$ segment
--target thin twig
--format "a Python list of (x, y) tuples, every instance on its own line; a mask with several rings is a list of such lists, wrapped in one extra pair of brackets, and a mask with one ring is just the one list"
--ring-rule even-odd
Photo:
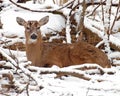
[[(29, 94), (29, 87), (30, 83), (28, 81), (28, 84), (26, 86), (27, 96), (31, 96)], [(29, 80), (30, 82), (30, 77)]]
[(112, 25), (110, 30), (112, 31), (113, 28), (115, 24), (116, 19), (117, 21), (117, 17), (120, 7), (120, 0), (119, 0), (119, 4), (118, 5), (116, 14)]
[[(104, 10), (103, 5), (101, 5), (102, 9), (102, 16), (103, 26), (105, 21), (104, 18)], [(102, 4), (102, 0), (101, 1), (100, 3)]]
[(97, 4), (99, 5), (95, 8), (94, 9), (91, 14), (90, 14), (86, 17), (93, 15), (97, 9), (98, 8), (106, 2), (106, 0)]

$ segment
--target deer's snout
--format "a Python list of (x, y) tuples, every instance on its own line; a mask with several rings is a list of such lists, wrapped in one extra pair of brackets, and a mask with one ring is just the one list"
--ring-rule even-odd
[(37, 39), (37, 35), (35, 34), (33, 34), (29, 37), (32, 39)]

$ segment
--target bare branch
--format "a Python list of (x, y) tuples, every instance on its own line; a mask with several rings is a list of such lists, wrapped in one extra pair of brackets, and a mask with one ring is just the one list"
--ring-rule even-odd
[(119, 12), (120, 6), (120, 0), (119, 1), (119, 2), (116, 13), (113, 23), (110, 30), (112, 31), (113, 28), (116, 20), (117, 20), (117, 16)]
[(60, 11), (58, 10), (60, 9), (52, 10), (47, 9), (49, 10), (33, 10), (29, 8), (25, 7), (22, 6), (16, 3), (11, 0), (9, 0), (10, 2), (18, 7), (23, 9), (26, 10), (33, 12), (43, 12), (50, 13), (57, 14), (61, 15), (65, 17), (63, 13)]
[[(104, 9), (102, 4), (101, 8), (102, 6), (102, 17), (103, 25), (105, 21), (104, 20)], [(101, 1), (100, 3), (102, 3), (102, 0)]]
[[(89, 2), (88, 4), (87, 2), (87, 7), (93, 5), (94, 4), (95, 5), (99, 5), (101, 3), (99, 2), (95, 2), (93, 3)], [(120, 4), (112, 4), (112, 6), (116, 6), (115, 7), (119, 5)], [(101, 5), (106, 5), (106, 2), (102, 2)], [(105, 0), (105, 1), (106, 1), (107, 0)]]
[(102, 5), (103, 7), (103, 3), (107, 2), (105, 1), (107, 0), (104, 1), (97, 4), (98, 6), (93, 10), (91, 14), (87, 15), (90, 16), (94, 14), (94, 13), (97, 9), (98, 8)]
[(77, 29), (78, 35), (80, 32), (80, 35), (78, 39), (78, 41), (81, 41), (82, 39), (83, 31), (84, 27), (84, 23), (85, 13), (87, 7), (86, 6), (86, 1), (84, 0), (82, 4), (82, 12), (81, 12), (79, 17), (80, 19), (80, 21), (78, 25), (77, 24)]

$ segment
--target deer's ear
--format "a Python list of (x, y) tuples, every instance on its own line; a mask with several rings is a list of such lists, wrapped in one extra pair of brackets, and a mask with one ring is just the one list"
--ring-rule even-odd
[(41, 26), (46, 24), (49, 20), (49, 16), (47, 16), (43, 17), (43, 18), (39, 20), (39, 23)]
[(18, 24), (24, 26), (26, 22), (23, 18), (17, 17), (16, 20)]

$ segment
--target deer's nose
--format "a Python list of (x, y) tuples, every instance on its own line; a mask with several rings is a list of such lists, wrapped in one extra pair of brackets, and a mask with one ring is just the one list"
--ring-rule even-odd
[(31, 39), (37, 39), (37, 35), (36, 34), (32, 34), (31, 37)]

